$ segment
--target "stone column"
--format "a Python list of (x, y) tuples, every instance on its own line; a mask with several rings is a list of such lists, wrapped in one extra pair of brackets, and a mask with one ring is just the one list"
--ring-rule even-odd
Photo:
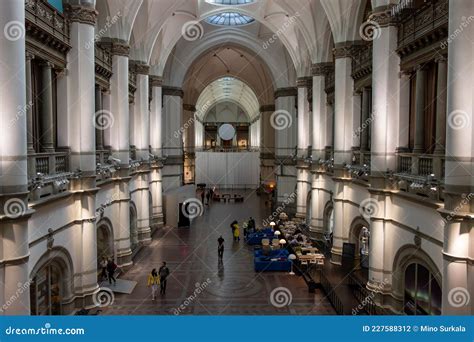
[(261, 131), (262, 139), (262, 144), (260, 147), (260, 155), (261, 169), (260, 182), (271, 182), (275, 181), (274, 169), (275, 159), (275, 130), (274, 126), (275, 124), (272, 120), (272, 116), (275, 111), (275, 105), (265, 105), (260, 108)]
[(399, 75), (399, 89), (400, 89), (398, 97), (399, 105), (399, 128), (398, 145), (397, 150), (400, 151), (409, 152), (409, 132), (410, 124), (409, 126), (410, 112), (410, 83), (411, 73), (401, 71)]
[(446, 116), (447, 102), (446, 104), (447, 96), (447, 59), (443, 56), (436, 59), (437, 65), (437, 81), (436, 104), (436, 144), (434, 154), (441, 154), (441, 155), (445, 153), (446, 135)]
[[(96, 84), (95, 89), (95, 115), (100, 115), (100, 112), (104, 110), (103, 106), (102, 97), (102, 92), (100, 86)], [(104, 148), (104, 142), (103, 136), (104, 130), (102, 129), (97, 125), (95, 130), (96, 134), (96, 150), (103, 150)]]
[(25, 71), (26, 87), (26, 104), (27, 126), (27, 150), (28, 154), (35, 154), (34, 146), (34, 140), (33, 123), (33, 97), (32, 74), (32, 60), (35, 56), (27, 51), (26, 56), (26, 67)]
[(356, 90), (353, 94), (353, 119), (352, 142), (352, 150), (360, 150), (361, 141), (360, 137), (360, 133), (363, 128), (361, 119), (362, 105), (362, 92)]
[(54, 152), (54, 137), (53, 102), (53, 93), (52, 70), (54, 66), (51, 62), (45, 62), (41, 64), (42, 70), (42, 82), (40, 116), (40, 136), (41, 152)]
[(116, 163), (120, 166), (114, 176), (114, 184), (116, 197), (111, 210), (118, 214), (113, 217), (119, 217), (120, 221), (119, 225), (114, 225), (114, 240), (119, 247), (117, 253), (117, 264), (120, 266), (128, 266), (132, 264), (131, 257), (132, 255), (130, 237), (130, 184), (129, 167), (130, 151), (129, 147), (130, 143), (129, 137), (130, 125), (129, 102), (129, 46), (125, 41), (113, 40), (103, 45), (110, 50), (112, 57), (112, 76), (110, 80), (110, 112), (113, 118), (113, 123), (108, 130), (112, 156), (121, 161)]
[[(445, 206), (440, 211), (445, 220), (443, 254), (442, 299), (442, 315), (474, 315), (474, 309), (473, 301), (474, 295), (474, 249), (472, 248), (474, 239), (473, 219), (474, 215), (474, 187), (473, 183), (474, 157), (474, 125), (472, 88), (474, 88), (474, 80), (472, 76), (474, 72), (474, 50), (465, 47), (471, 46), (474, 39), (474, 25), (465, 25), (466, 18), (474, 17), (474, 2), (467, 0), (449, 2), (449, 36), (455, 36), (448, 46), (449, 61), (448, 66), (447, 113), (445, 191)], [(464, 29), (459, 31), (460, 26)]]
[(305, 157), (307, 154), (307, 149), (310, 143), (309, 138), (309, 132), (310, 128), (309, 123), (309, 111), (310, 113), (308, 98), (308, 88), (309, 84), (312, 80), (312, 78), (304, 77), (300, 77), (297, 82), (298, 96), (298, 120), (297, 124), (298, 132), (297, 136), (298, 138), (298, 157)]
[(68, 94), (68, 130), (70, 134), (70, 147), (71, 151), (70, 164), (72, 170), (80, 169), (82, 172), (80, 178), (71, 180), (70, 191), (74, 193), (77, 199), (79, 216), (76, 220), (78, 227), (78, 237), (77, 244), (82, 247), (78, 249), (78, 255), (72, 257), (79, 261), (79, 267), (75, 272), (80, 275), (74, 278), (75, 293), (80, 299), (79, 306), (88, 306), (93, 304), (92, 297), (98, 287), (97, 282), (96, 215), (96, 194), (98, 190), (96, 186), (96, 154), (95, 129), (98, 125), (98, 119), (95, 113), (95, 74), (94, 49), (84, 49), (85, 46), (94, 40), (94, 29), (97, 18), (97, 13), (94, 7), (87, 4), (83, 6), (77, 5), (66, 5), (65, 10), (70, 23), (70, 43), (72, 47), (67, 56), (68, 64), (67, 84)]
[[(150, 142), (152, 153), (156, 158), (162, 158), (162, 79), (157, 76), (149, 76), (152, 99), (150, 106)], [(151, 226), (152, 230), (163, 226), (163, 210), (162, 206), (163, 202), (162, 197), (162, 163), (156, 160), (151, 163), (150, 185), (150, 189), (152, 197), (152, 201)]]
[[(0, 35), (0, 84), (4, 85), (0, 94), (0, 193), (0, 248), (1, 252), (0, 271), (0, 315), (30, 315), (29, 276), (28, 262), (29, 258), (28, 220), (33, 211), (28, 209), (27, 150), (27, 116), (18, 114), (18, 108), (25, 108), (26, 91), (25, 56), (25, 29), (20, 23), (25, 23), (25, 7), (23, 1), (11, 0), (0, 1), (0, 27), (3, 31)], [(13, 299), (12, 305), (3, 306)], [(24, 289), (20, 293), (19, 288)]]
[(312, 123), (313, 139), (312, 144), (313, 154), (313, 160), (324, 159), (327, 133), (327, 97), (325, 91), (325, 76), (332, 67), (332, 63), (319, 63), (313, 65), (312, 69), (313, 77), (313, 98), (312, 96), (313, 104), (313, 118)]
[(413, 151), (413, 153), (422, 153), (425, 151), (424, 140), (424, 127), (425, 123), (424, 120), (426, 81), (426, 70), (423, 66), (419, 65), (416, 70), (416, 96), (415, 105), (416, 109), (415, 116), (415, 141)]
[(369, 151), (369, 132), (371, 124), (370, 119), (371, 114), (370, 111), (372, 99), (371, 91), (369, 87), (364, 87), (362, 93), (362, 106), (360, 134), (360, 146), (361, 151)]

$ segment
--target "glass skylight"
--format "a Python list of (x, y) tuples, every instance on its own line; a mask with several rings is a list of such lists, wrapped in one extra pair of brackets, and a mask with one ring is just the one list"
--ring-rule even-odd
[(209, 23), (216, 25), (233, 26), (249, 24), (255, 20), (251, 17), (235, 12), (225, 12), (210, 16), (205, 20)]

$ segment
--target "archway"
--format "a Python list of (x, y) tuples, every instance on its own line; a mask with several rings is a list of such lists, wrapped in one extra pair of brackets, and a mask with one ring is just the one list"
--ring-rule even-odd
[(323, 223), (324, 235), (326, 246), (329, 250), (331, 250), (333, 241), (334, 221), (334, 207), (332, 201), (331, 201), (326, 204), (324, 211), (323, 218)]
[(368, 269), (369, 265), (370, 227), (369, 223), (364, 219), (360, 217), (356, 217), (351, 224), (349, 235), (349, 243), (353, 244), (355, 252), (354, 257), (354, 267), (357, 269), (361, 268)]
[(31, 315), (61, 315), (70, 313), (73, 309), (73, 267), (72, 260), (68, 252), (65, 249), (57, 247), (48, 251), (42, 256), (33, 269), (30, 277), (31, 281), (29, 285), (30, 293), (30, 310)]
[(133, 252), (138, 246), (138, 239), (137, 218), (137, 211), (134, 203), (130, 201), (130, 225), (129, 223), (130, 231), (130, 247)]
[(97, 253), (98, 263), (104, 258), (114, 258), (114, 242), (113, 229), (111, 224), (109, 220), (102, 218), (97, 224)]

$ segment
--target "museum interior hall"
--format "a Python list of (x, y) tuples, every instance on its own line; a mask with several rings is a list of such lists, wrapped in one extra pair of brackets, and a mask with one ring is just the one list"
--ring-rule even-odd
[(0, 0), (0, 315), (474, 315), (474, 289), (474, 0)]

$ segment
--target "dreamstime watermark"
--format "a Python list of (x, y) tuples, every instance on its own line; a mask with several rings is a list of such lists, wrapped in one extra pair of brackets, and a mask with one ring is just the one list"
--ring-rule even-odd
[(298, 17), (300, 16), (300, 12), (295, 12), (295, 14), (287, 18), (281, 27), (275, 32), (273, 34), (270, 38), (263, 43), (262, 47), (264, 50), (268, 49), (270, 45), (277, 41), (280, 37), (282, 35), (288, 30), (288, 28), (296, 22)]
[(24, 283), (19, 282), (17, 285), (17, 289), (14, 294), (13, 294), (8, 298), (6, 299), (4, 303), (0, 308), (0, 313), (3, 313), (19, 299), (23, 293), (28, 292), (28, 296), (29, 294), (29, 288), (31, 284), (31, 280), (29, 280)]
[(360, 204), (359, 209), (360, 214), (368, 221), (370, 221), (371, 217), (375, 216), (378, 212), (380, 208), (379, 209), (379, 205), (378, 201), (372, 198), (368, 198), (363, 200)]
[(471, 120), (469, 116), (465, 111), (459, 110), (455, 110), (451, 112), (450, 112), (447, 118), (448, 126), (454, 130), (460, 130), (471, 126)]
[(21, 39), (25, 37), (25, 24), (19, 21), (9, 21), (4, 27), (4, 35), (8, 41), (16, 41)]
[(352, 309), (352, 315), (356, 315), (368, 305), (371, 304), (375, 304), (373, 299), (375, 298), (376, 294), (377, 293), (382, 292), (388, 282), (387, 278), (385, 280), (377, 284), (373, 290), (364, 298), (360, 301), (360, 302), (356, 307)]
[(462, 287), (456, 287), (451, 289), (448, 293), (448, 302), (452, 307), (459, 308), (466, 306), (470, 303), (470, 294), (468, 290), (466, 288)]
[(184, 24), (181, 31), (183, 38), (188, 41), (194, 41), (198, 40), (202, 38), (204, 34), (204, 29), (201, 23), (198, 21), (192, 20), (194, 21), (189, 21)]
[(359, 27), (359, 34), (362, 39), (366, 41), (371, 41), (375, 40), (379, 38), (381, 34), (380, 25), (375, 21), (370, 19), (365, 22)]
[(181, 135), (185, 133), (185, 131), (191, 127), (194, 123), (195, 121), (196, 120), (192, 117), (185, 122), (183, 126), (181, 126), (178, 130), (174, 132), (174, 137), (178, 139)]
[(85, 44), (85, 48), (88, 50), (94, 47), (94, 43), (98, 41), (105, 36), (112, 26), (116, 24), (118, 20), (122, 17), (122, 15), (121, 11), (118, 11), (117, 14), (112, 17), (108, 16), (106, 18), (106, 22), (104, 26), (99, 30), (98, 30), (94, 36), (94, 40), (90, 41), (89, 41)]
[(211, 284), (211, 281), (208, 277), (204, 282), (200, 283), (199, 282), (195, 284), (195, 288), (192, 294), (185, 299), (179, 306), (179, 307), (173, 310), (173, 314), (176, 315), (180, 315), (189, 305), (193, 303), (198, 296), (199, 295)]
[(113, 292), (110, 288), (106, 287), (100, 287), (97, 292), (95, 292), (92, 298), (93, 302), (96, 307), (104, 308), (105, 307), (110, 306), (114, 303), (115, 297)]
[(376, 114), (375, 116), (375, 112), (373, 113), (372, 113), (370, 117), (365, 120), (361, 125), (361, 126), (356, 129), (353, 133), (353, 137), (360, 137), (362, 133), (363, 132), (370, 127), (371, 123), (374, 121)]
[(276, 220), (279, 216), (284, 211), (287, 206), (295, 201), (297, 195), (294, 191), (283, 201), (281, 205), (276, 208), (271, 214), (271, 215), (262, 221), (263, 226), (269, 226), (270, 222), (272, 222)]
[(474, 193), (470, 193), (468, 194), (463, 194), (461, 195), (462, 199), (458, 205), (452, 210), (449, 213), (442, 221), (443, 222), (443, 226), (446, 227), (446, 226), (464, 207), (468, 205), (473, 198), (474, 197)]
[(17, 198), (9, 198), (5, 203), (3, 208), (5, 216), (11, 219), (15, 219), (25, 214), (27, 210), (27, 206), (25, 202), (21, 199)]
[(270, 123), (272, 127), (276, 130), (282, 130), (291, 127), (293, 121), (291, 115), (288, 111), (284, 110), (276, 110), (270, 117)]
[(105, 211), (105, 210), (108, 206), (112, 205), (114, 201), (119, 199), (121, 197), (117, 194), (113, 194), (110, 198), (108, 198), (105, 202), (101, 204), (99, 208), (97, 208), (95, 213), (94, 217), (87, 220), (87, 222), (93, 222), (100, 219), (103, 215)]
[(113, 126), (115, 121), (113, 114), (110, 111), (102, 109), (103, 110), (99, 110), (94, 114), (93, 119), (93, 125), (96, 129), (101, 130), (105, 130)]
[(293, 297), (291, 292), (288, 288), (284, 287), (278, 287), (274, 289), (273, 289), (271, 293), (270, 294), (270, 302), (274, 307), (279, 308), (283, 308), (283, 307), (291, 305)]
[(447, 48), (447, 46), (463, 32), (465, 28), (474, 21), (474, 16), (470, 15), (472, 16), (467, 17), (463, 16), (462, 18), (461, 16), (461, 22), (458, 28), (455, 29), (448, 37), (445, 41), (441, 43), (440, 47), (443, 49)]
[(184, 216), (190, 219), (193, 219), (197, 217), (202, 215), (204, 210), (203, 204), (199, 199), (195, 198), (191, 198), (186, 200), (185, 200), (182, 206), (181, 211)]
[(24, 106), (17, 106), (17, 112), (14, 118), (11, 119), (10, 122), (9, 128), (11, 128), (18, 122), (20, 118), (26, 115), (29, 110), (33, 107), (33, 102), (31, 101)]
[(45, 323), (43, 327), (35, 328), (27, 327), (29, 328), (19, 328), (10, 326), (5, 329), (5, 334), (8, 335), (85, 335), (85, 328), (53, 328), (50, 323)]

